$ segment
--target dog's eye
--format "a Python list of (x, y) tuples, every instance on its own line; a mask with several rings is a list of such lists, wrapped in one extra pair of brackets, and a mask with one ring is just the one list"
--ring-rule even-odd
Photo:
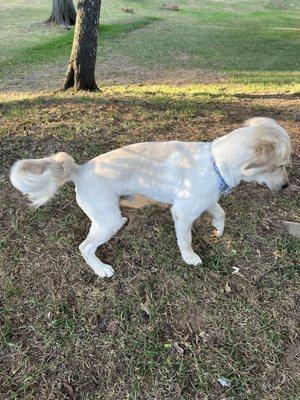
[(285, 166), (285, 164), (281, 165), (280, 164), (279, 168), (284, 168)]

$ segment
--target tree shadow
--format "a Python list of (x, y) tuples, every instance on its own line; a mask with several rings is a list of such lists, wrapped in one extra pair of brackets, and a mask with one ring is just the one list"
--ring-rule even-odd
[[(26, 65), (47, 63), (60, 57), (66, 57), (70, 54), (74, 33), (72, 28), (70, 31), (63, 31), (59, 37), (55, 37), (51, 39), (23, 49), (19, 50), (17, 54), (11, 56), (11, 58), (0, 61), (0, 77), (3, 77), (9, 67), (18, 65), (21, 66)], [(142, 28), (161, 19), (157, 17), (144, 17), (131, 22), (99, 25), (99, 41), (101, 42), (110, 39), (114, 39), (124, 34)]]
[[(152, 96), (134, 96), (118, 95), (110, 96), (96, 95), (90, 96), (69, 94), (61, 96), (43, 95), (30, 99), (12, 101), (0, 104), (0, 112), (2, 119), (0, 146), (1, 170), (6, 172), (17, 158), (34, 158), (51, 154), (63, 150), (71, 153), (82, 163), (99, 154), (133, 143), (148, 141), (180, 140), (185, 141), (209, 141), (241, 125), (245, 119), (255, 116), (266, 116), (293, 124), (297, 119), (297, 106), (293, 104), (294, 96), (259, 96), (257, 103), (256, 96), (250, 95), (239, 98), (235, 96), (209, 95), (199, 92), (195, 97), (187, 97), (168, 95)], [(291, 99), (292, 104), (287, 107), (286, 100)], [(268, 103), (268, 98), (273, 101)]]

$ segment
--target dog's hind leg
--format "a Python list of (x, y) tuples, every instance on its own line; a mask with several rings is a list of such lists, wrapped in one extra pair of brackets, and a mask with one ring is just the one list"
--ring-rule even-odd
[(201, 258), (193, 251), (192, 246), (192, 235), (191, 231), (193, 222), (198, 217), (193, 217), (187, 213), (184, 212), (175, 205), (171, 209), (171, 211), (174, 222), (177, 239), (177, 243), (181, 253), (182, 258), (187, 264), (195, 266), (202, 263)]
[(225, 222), (225, 213), (222, 207), (217, 203), (207, 209), (207, 211), (212, 217), (213, 226), (215, 227), (216, 231), (216, 236), (220, 237), (223, 234)]
[(126, 223), (127, 219), (122, 217), (118, 203), (118, 199), (104, 199), (103, 197), (98, 202), (92, 201), (87, 201), (80, 196), (77, 196), (77, 202), (90, 219), (91, 221), (91, 226), (87, 238), (80, 244), (79, 248), (83, 257), (86, 262), (94, 271), (99, 277), (111, 277), (114, 273), (113, 268), (109, 265), (102, 262), (95, 254), (98, 247), (106, 242)]

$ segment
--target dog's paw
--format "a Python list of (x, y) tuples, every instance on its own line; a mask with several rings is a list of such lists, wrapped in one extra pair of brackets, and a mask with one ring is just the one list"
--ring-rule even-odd
[(197, 266), (198, 265), (202, 264), (202, 260), (201, 259), (194, 251), (191, 250), (189, 251), (182, 252), (182, 257), (185, 262), (189, 265)]
[(215, 229), (214, 234), (215, 236), (220, 237), (223, 235), (224, 229), (224, 223), (222, 222), (217, 221), (213, 220), (213, 225)]
[(224, 229), (220, 230), (222, 229), (217, 229), (214, 231), (214, 235), (217, 237), (221, 237), (223, 234)]
[(102, 265), (98, 267), (94, 268), (94, 271), (99, 277), (104, 278), (109, 278), (113, 276), (114, 274), (114, 270), (110, 265), (102, 263)]

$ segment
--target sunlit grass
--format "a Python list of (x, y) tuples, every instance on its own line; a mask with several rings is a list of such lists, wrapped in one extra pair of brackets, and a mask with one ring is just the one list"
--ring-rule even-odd
[[(186, 0), (180, 2), (178, 13), (163, 9), (161, 0), (139, 1), (112, 0), (102, 3), (97, 69), (101, 71), (106, 68), (112, 72), (117, 71), (124, 65), (124, 74), (130, 77), (130, 72), (125, 71), (128, 65), (132, 68), (133, 79), (139, 81), (139, 71), (155, 69), (166, 72), (179, 71), (180, 76), (188, 75), (191, 69), (214, 71), (224, 75), (223, 80), (237, 84), (253, 85), (251, 90), (256, 90), (254, 86), (265, 86), (265, 90), (277, 86), (276, 91), (285, 91), (287, 85), (294, 86), (300, 82), (299, 71), (300, 60), (299, 23), (300, 10), (297, 4), (252, 0), (248, 2), (237, 0), (226, 2), (207, 1), (197, 2)], [(0, 52), (0, 61), (2, 80), (13, 74), (28, 73), (34, 69), (66, 64), (70, 53), (73, 30), (67, 31), (60, 28), (46, 28), (37, 24), (46, 20), (50, 13), (51, 1), (39, 2), (35, 0), (20, 4), (14, 0), (0, 10), (0, 34), (3, 40)], [(133, 14), (124, 13), (121, 9), (130, 7), (134, 10)], [(116, 66), (110, 62), (116, 58)]]
[(147, 98), (147, 96), (158, 99), (163, 97), (172, 99), (177, 97), (193, 99), (197, 97), (207, 101), (211, 101), (216, 98), (220, 101), (238, 101), (239, 96), (253, 95), (275, 94), (296, 94), (300, 92), (300, 84), (273, 85), (253, 84), (223, 83), (225, 84), (209, 84), (203, 85), (199, 84), (189, 85), (182, 85), (178, 86), (162, 84), (124, 85), (102, 85), (100, 93), (86, 93), (84, 92), (76, 93), (72, 91), (57, 91), (53, 92), (45, 91), (23, 92), (10, 93), (0, 92), (0, 101), (4, 103), (26, 100), (34, 100), (44, 96), (55, 94), (55, 98), (64, 98), (68, 97), (92, 99), (120, 95), (123, 97), (136, 97)]

